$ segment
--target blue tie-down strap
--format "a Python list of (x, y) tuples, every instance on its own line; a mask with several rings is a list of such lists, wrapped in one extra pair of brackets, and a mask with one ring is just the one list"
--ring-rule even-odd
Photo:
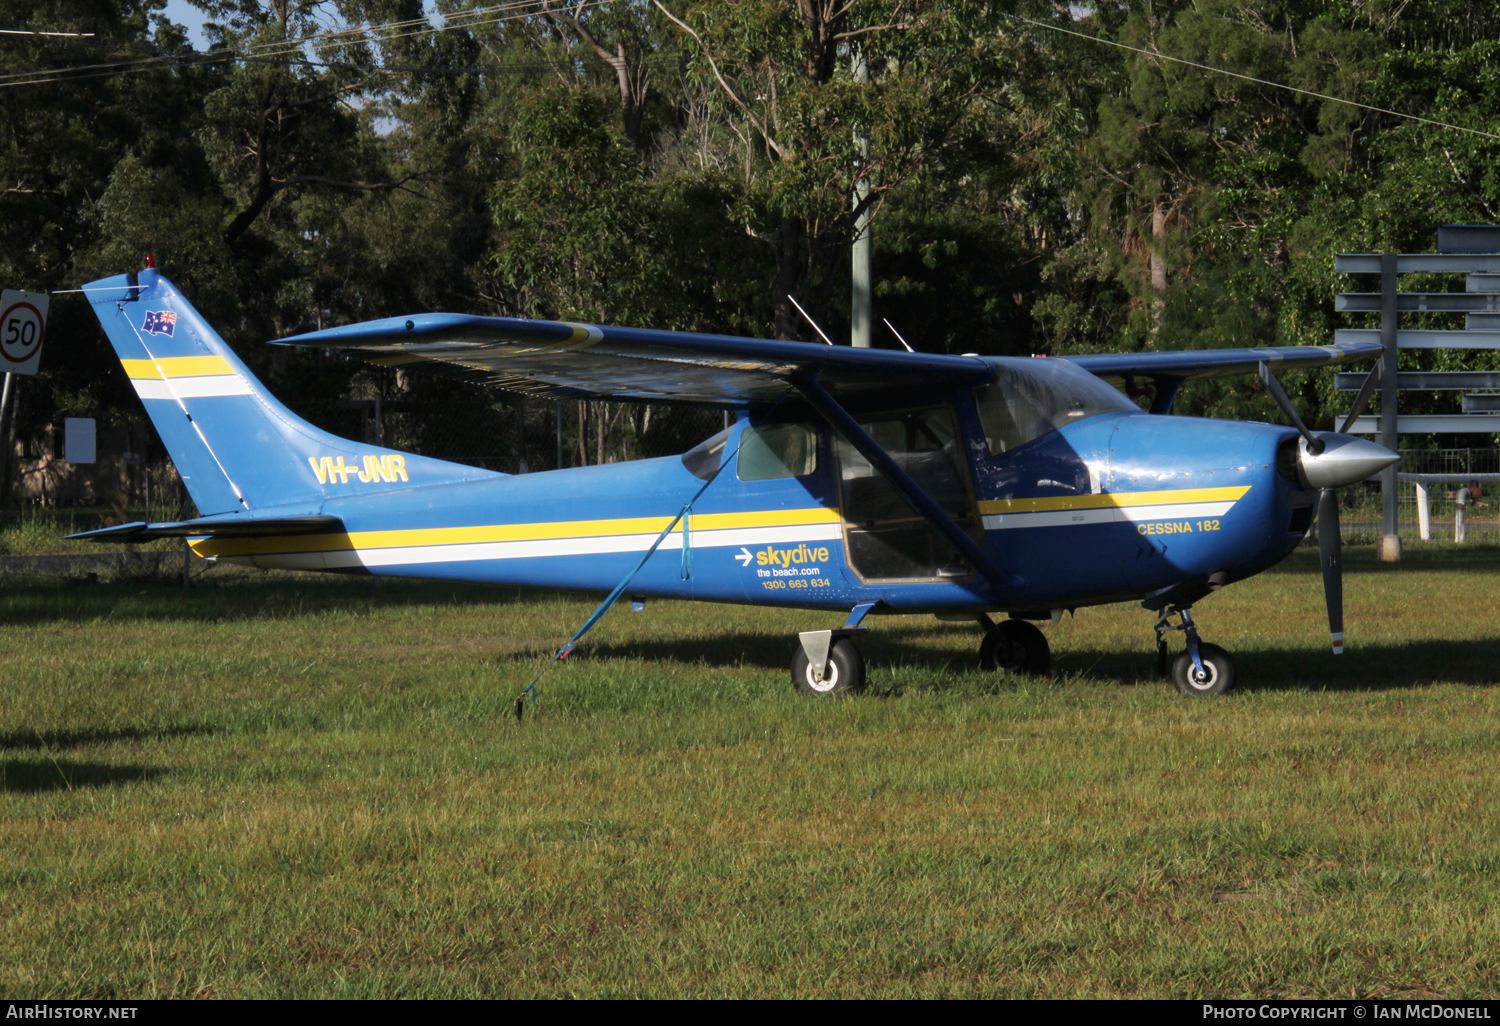
[(551, 667), (572, 652), (576, 644), (598, 621), (627, 589), (632, 580), (680, 522), (684, 530), (682, 576), (685, 581), (691, 577), (691, 557), (688, 527), (691, 508), (731, 460), (726, 459), (657, 537), (633, 568), (599, 606), (565, 645), (546, 663), (533, 681), (516, 699), (513, 706), (519, 719), (524, 698), (529, 694), (533, 705), (537, 704), (536, 685)]

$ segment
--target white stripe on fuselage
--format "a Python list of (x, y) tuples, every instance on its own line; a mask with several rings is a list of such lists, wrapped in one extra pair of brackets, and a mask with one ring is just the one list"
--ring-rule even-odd
[(1235, 500), (1225, 501), (1049, 511), (1041, 511), (987, 515), (982, 518), (986, 530), (999, 530), (1134, 522), (1169, 519), (1180, 519), (1223, 516), (1235, 505)]
[[(218, 557), (227, 561), (251, 563), (258, 566), (299, 569), (374, 567), (531, 558), (552, 558), (646, 551), (657, 538), (657, 534), (628, 534), (623, 535), (502, 542), (370, 548), (365, 549)], [(778, 527), (691, 531), (691, 547), (701, 549), (841, 540), (843, 527), (837, 523)], [(669, 534), (661, 543), (660, 550), (681, 550), (682, 536), (680, 529)]]

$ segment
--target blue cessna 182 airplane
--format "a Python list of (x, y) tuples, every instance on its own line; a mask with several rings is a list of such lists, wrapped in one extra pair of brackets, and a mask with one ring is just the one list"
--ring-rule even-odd
[[(991, 670), (1046, 673), (1051, 661), (1046, 638), (1033, 624), (1080, 606), (1134, 600), (1155, 613), (1159, 672), (1167, 673), (1167, 632), (1184, 631), (1186, 644), (1170, 670), (1180, 692), (1211, 696), (1234, 686), (1234, 664), (1222, 648), (1200, 640), (1189, 608), (1212, 591), (1265, 570), (1289, 555), (1317, 517), (1334, 651), (1342, 649), (1340, 541), (1334, 488), (1366, 478), (1397, 459), (1388, 449), (1342, 433), (1308, 431), (1271, 370), (1373, 361), (1379, 343), (1026, 359), (935, 355), (581, 324), (430, 313), (327, 329), (280, 342), (344, 350), (384, 366), (432, 365), (476, 382), (542, 397), (711, 405), (735, 412), (733, 424), (680, 456), (509, 476), (338, 438), (302, 421), (274, 399), (168, 279), (151, 267), (86, 285), (85, 292), (202, 516), (177, 523), (133, 523), (73, 536), (123, 542), (183, 536), (201, 556), (257, 566), (609, 591), (659, 542), (628, 587), (632, 596), (664, 596), (847, 612), (843, 628), (802, 632), (790, 667), (796, 688), (825, 693), (858, 690), (866, 681), (863, 660), (853, 642), (868, 614), (929, 613), (982, 626), (981, 664)], [(1167, 416), (1183, 380), (1257, 371), (1296, 427)], [(1137, 391), (1150, 384), (1155, 400), (1147, 413), (1113, 385)], [(1372, 370), (1349, 418), (1358, 414), (1377, 381)]]

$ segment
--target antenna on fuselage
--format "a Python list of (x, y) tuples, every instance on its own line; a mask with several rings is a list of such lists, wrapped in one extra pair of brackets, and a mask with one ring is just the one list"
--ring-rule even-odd
[(887, 318), (882, 317), (882, 320), (902, 344), (908, 352), (916, 352), (904, 339)]
[(832, 345), (834, 344), (791, 294), (786, 297), (793, 303), (802, 315), (808, 322), (814, 328), (827, 344)]

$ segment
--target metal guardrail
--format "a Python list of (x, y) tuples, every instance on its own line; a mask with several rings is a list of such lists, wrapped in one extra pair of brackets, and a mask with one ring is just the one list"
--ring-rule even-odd
[[(1500, 372), (1472, 371), (1440, 371), (1436, 372), (1398, 372), (1397, 387), (1402, 390), (1460, 391), (1472, 389), (1500, 389)], [(1364, 383), (1367, 372), (1345, 372), (1335, 374), (1335, 389), (1342, 392), (1358, 392)]]
[[(1500, 349), (1500, 330), (1474, 328), (1469, 330), (1403, 329), (1396, 331), (1397, 346), (1402, 349)], [(1335, 343), (1382, 341), (1382, 331), (1378, 329), (1363, 329), (1341, 328), (1335, 331)]]
[[(1397, 312), (1449, 312), (1500, 313), (1500, 293), (1488, 292), (1466, 293), (1400, 293), (1396, 298)], [(1343, 293), (1336, 296), (1335, 310), (1342, 313), (1365, 312), (1381, 312), (1383, 302), (1382, 292), (1370, 293)], [(1454, 267), (1453, 271), (1466, 271), (1467, 267)]]

